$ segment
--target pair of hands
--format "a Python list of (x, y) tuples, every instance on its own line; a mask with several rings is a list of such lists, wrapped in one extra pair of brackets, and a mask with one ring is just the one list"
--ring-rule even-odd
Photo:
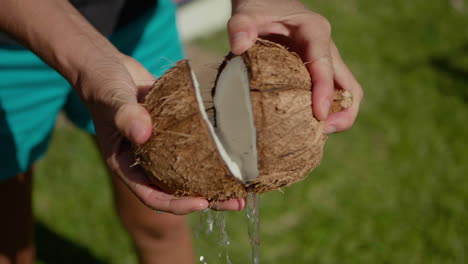
[[(231, 49), (234, 54), (241, 54), (252, 45), (259, 36), (282, 41), (301, 56), (311, 75), (313, 86), (313, 112), (318, 119), (326, 122), (326, 132), (331, 133), (343, 131), (350, 128), (355, 120), (363, 93), (359, 84), (343, 61), (331, 37), (331, 27), (327, 20), (318, 14), (306, 9), (301, 3), (295, 1), (273, 0), (265, 1), (239, 0), (233, 2), (233, 14), (228, 25)], [(154, 78), (142, 65), (133, 59), (124, 55), (119, 54), (105, 57), (86, 71), (81, 74), (74, 84), (93, 116), (97, 134), (97, 141), (109, 168), (125, 182), (131, 190), (144, 204), (153, 209), (176, 214), (184, 214), (209, 208), (208, 200), (200, 198), (180, 198), (164, 193), (151, 185), (140, 168), (131, 166), (134, 162), (129, 150), (129, 141), (140, 145), (150, 138), (152, 127), (150, 116), (138, 101), (149, 89)], [(353, 96), (353, 105), (341, 112), (328, 115), (333, 93), (334, 87), (350, 91)], [(234, 199), (228, 201), (218, 202), (210, 207), (220, 210), (242, 210), (245, 206), (245, 199)], [(137, 80), (149, 80), (143, 83)]]

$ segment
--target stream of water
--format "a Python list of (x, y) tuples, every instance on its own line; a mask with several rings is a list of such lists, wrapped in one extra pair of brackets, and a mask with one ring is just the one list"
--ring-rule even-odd
[[(217, 260), (209, 259), (208, 255), (201, 254), (198, 258), (198, 263), (203, 264), (219, 263), (228, 264), (233, 264), (229, 255), (229, 247), (231, 243), (226, 226), (226, 212), (209, 210), (204, 210), (200, 215), (198, 226), (196, 227), (195, 234), (195, 240), (207, 240), (206, 242), (217, 245), (212, 248), (218, 252), (216, 256)], [(253, 193), (249, 193), (247, 199), (246, 211), (247, 221), (247, 228), (250, 245), (250, 256), (251, 264), (259, 264), (260, 239), (259, 218), (259, 200), (257, 195)]]
[(259, 264), (260, 255), (260, 234), (259, 209), (258, 205), (259, 201), (257, 194), (253, 193), (248, 193), (246, 210), (247, 212), (248, 232), (250, 244), (251, 254), (251, 264)]
[(232, 264), (228, 252), (228, 248), (231, 243), (227, 232), (226, 225), (225, 212), (219, 211), (206, 210), (202, 212), (201, 211), (198, 226), (195, 233), (195, 239), (203, 239), (209, 241), (207, 242), (216, 243), (216, 247), (212, 247), (218, 252), (217, 256), (218, 260), (214, 262), (208, 261), (208, 255), (200, 255), (198, 259), (201, 264), (215, 263), (219, 263)]

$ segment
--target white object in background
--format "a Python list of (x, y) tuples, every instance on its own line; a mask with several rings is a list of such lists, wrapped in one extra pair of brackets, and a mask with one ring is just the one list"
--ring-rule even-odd
[(463, 13), (465, 10), (465, 5), (464, 0), (451, 0), (451, 4), (453, 8), (459, 12)]
[(231, 15), (231, 0), (197, 0), (184, 5), (179, 8), (177, 12), (177, 21), (178, 27), (182, 41), (189, 41), (202, 36), (221, 30), (226, 29), (227, 23)]

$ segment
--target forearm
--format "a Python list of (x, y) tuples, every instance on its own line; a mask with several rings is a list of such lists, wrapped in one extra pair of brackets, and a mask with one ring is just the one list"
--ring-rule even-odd
[(0, 0), (0, 30), (5, 32), (18, 41), (30, 49), (61, 74), (73, 84), (79, 76), (79, 73), (89, 64), (103, 56), (113, 56), (119, 54), (109, 41), (96, 30), (68, 1), (58, 0)]

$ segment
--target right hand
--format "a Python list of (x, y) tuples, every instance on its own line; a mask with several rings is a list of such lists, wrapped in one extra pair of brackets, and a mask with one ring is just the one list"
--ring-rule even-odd
[[(234, 54), (238, 55), (244, 52), (253, 45), (258, 37), (274, 40), (283, 44), (300, 55), (309, 71), (312, 82), (312, 107), (314, 116), (326, 124), (325, 133), (341, 132), (351, 128), (355, 121), (363, 95), (363, 89), (343, 60), (331, 36), (331, 26), (327, 19), (319, 14), (309, 10), (299, 0), (233, 0), (233, 14), (228, 24), (231, 50)], [(341, 89), (349, 91), (353, 97), (353, 102), (350, 108), (329, 115), (330, 107), (335, 89)]]
[[(98, 145), (107, 165), (114, 175), (118, 176), (143, 203), (152, 209), (181, 215), (196, 211), (204, 210), (209, 207), (209, 202), (205, 198), (189, 197), (177, 197), (163, 192), (150, 183), (139, 166), (131, 166), (135, 162), (130, 150), (130, 142), (141, 144), (147, 141), (151, 135), (152, 125), (150, 116), (146, 109), (138, 103), (138, 98), (142, 98), (148, 91), (156, 79), (139, 62), (127, 56), (119, 54), (118, 56), (109, 56), (102, 59), (99, 63), (86, 67), (86, 71), (80, 73), (74, 86), (90, 111), (94, 121)], [(242, 210), (245, 206), (245, 199), (235, 199), (227, 201), (219, 202), (211, 205), (212, 208), (219, 210)]]

